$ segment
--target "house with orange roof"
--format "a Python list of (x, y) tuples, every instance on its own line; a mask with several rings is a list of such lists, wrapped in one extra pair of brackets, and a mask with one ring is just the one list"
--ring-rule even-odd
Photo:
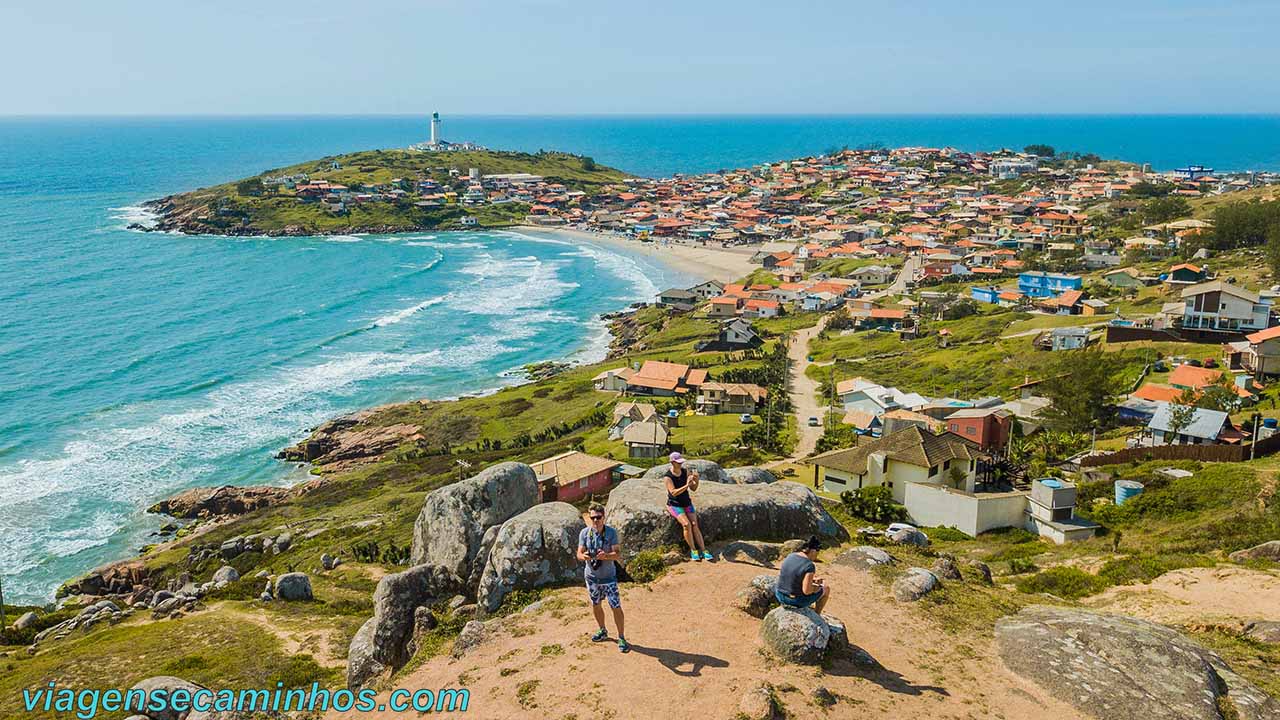
[(776, 317), (782, 315), (784, 311), (781, 303), (774, 300), (769, 300), (752, 298), (745, 301), (742, 310), (742, 316), (750, 318), (763, 318)]
[(1225, 344), (1226, 367), (1243, 370), (1258, 378), (1270, 375), (1280, 375), (1280, 326), (1275, 326), (1247, 335), (1244, 340)]
[(707, 371), (703, 369), (694, 369), (684, 364), (652, 360), (648, 360), (627, 379), (627, 392), (638, 395), (673, 396), (697, 390), (707, 380)]

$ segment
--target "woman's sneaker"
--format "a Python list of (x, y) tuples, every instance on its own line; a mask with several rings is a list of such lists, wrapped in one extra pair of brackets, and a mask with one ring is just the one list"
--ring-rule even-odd
[(619, 638), (618, 645), (620, 652), (625, 653), (630, 653), (631, 647), (627, 641), (623, 638)]
[(691, 560), (696, 561), (701, 561), (702, 559), (701, 555), (696, 551), (691, 551), (690, 556)]
[(608, 634), (606, 629), (600, 628), (591, 638), (591, 642), (600, 642), (604, 641), (608, 639)]
[(712, 554), (704, 550), (702, 553), (702, 559), (710, 561), (714, 559)]

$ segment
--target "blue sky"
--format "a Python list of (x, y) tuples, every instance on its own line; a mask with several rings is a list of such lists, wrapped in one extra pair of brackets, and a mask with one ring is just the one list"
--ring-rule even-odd
[(1280, 2), (1086, 1), (1068, 3), (992, 2), (773, 2), (706, 0), (589, 3), (564, 0), (380, 0), (376, 2), (151, 1), (12, 0), (0, 8), (0, 59), (7, 70), (0, 114), (409, 114), (438, 109), (455, 114), (706, 113), (1279, 113), (1280, 54), (1274, 53)]

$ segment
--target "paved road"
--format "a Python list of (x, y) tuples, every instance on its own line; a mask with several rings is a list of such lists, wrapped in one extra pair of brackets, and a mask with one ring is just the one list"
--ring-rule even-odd
[(822, 433), (822, 427), (812, 427), (807, 424), (810, 417), (822, 418), (824, 413), (817, 400), (818, 382), (807, 376), (805, 370), (810, 364), (807, 358), (809, 342), (819, 331), (819, 326), (794, 331), (788, 350), (790, 373), (788, 385), (789, 394), (798, 421), (798, 439), (793, 458), (798, 459), (803, 458), (812, 453)]
[(891, 284), (882, 289), (871, 292), (861, 296), (867, 299), (875, 300), (888, 295), (906, 294), (907, 290), (907, 283), (912, 279), (917, 268), (923, 264), (923, 258), (916, 255), (911, 255), (906, 258), (900, 271)]

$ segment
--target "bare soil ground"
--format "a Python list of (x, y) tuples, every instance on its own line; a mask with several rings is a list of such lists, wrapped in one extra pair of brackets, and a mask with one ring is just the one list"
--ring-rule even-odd
[[(470, 714), (486, 718), (640, 718), (665, 717), (734, 718), (743, 694), (763, 682), (773, 684), (789, 718), (884, 718), (917, 717), (965, 719), (1081, 718), (1079, 713), (1002, 667), (990, 638), (949, 633), (930, 620), (923, 608), (896, 603), (887, 588), (866, 572), (820, 563), (819, 574), (826, 576), (834, 591), (826, 612), (847, 622), (851, 641), (871, 654), (883, 667), (873, 670), (842, 661), (823, 669), (780, 664), (763, 653), (759, 633), (761, 622), (731, 607), (733, 596), (753, 575), (775, 571), (751, 564), (724, 562), (680, 565), (651, 585), (626, 588), (622, 594), (632, 652), (622, 655), (614, 642), (592, 644), (587, 637), (595, 628), (582, 590), (570, 588), (553, 593), (549, 609), (516, 617), (516, 629), (481, 646), (460, 660), (441, 655), (399, 678), (397, 687), (433, 689), (464, 686), (470, 691)], [(835, 707), (822, 709), (811, 700), (811, 692), (822, 685), (839, 697)], [(401, 718), (389, 711), (360, 718)]]
[(1237, 625), (1259, 620), (1274, 620), (1280, 617), (1280, 573), (1235, 566), (1223, 566), (1214, 568), (1187, 568), (1166, 573), (1147, 585), (1132, 585), (1113, 588), (1087, 601), (1088, 605), (1109, 612), (1130, 615), (1170, 625), (1197, 625), (1202, 624)]

